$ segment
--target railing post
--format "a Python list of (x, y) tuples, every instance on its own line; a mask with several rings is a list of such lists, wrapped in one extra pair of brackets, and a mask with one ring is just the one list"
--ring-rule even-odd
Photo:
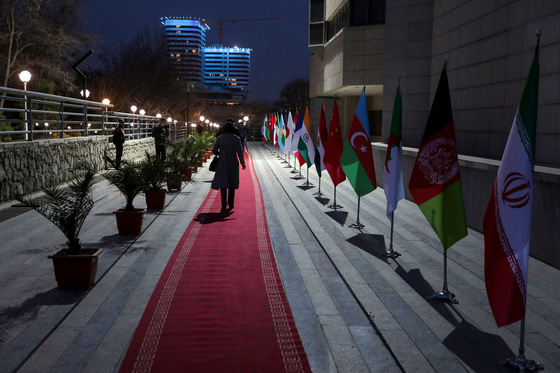
[(25, 122), (27, 132), (27, 136), (26, 136), (29, 141), (33, 141), (33, 135), (32, 116), (31, 97), (27, 96), (26, 94), (25, 100), (26, 104), (25, 105)]
[(88, 114), (88, 108), (86, 104), (83, 104), (82, 109), (82, 121), (83, 119), (82, 134), (84, 136), (88, 136), (88, 128), (87, 124)]

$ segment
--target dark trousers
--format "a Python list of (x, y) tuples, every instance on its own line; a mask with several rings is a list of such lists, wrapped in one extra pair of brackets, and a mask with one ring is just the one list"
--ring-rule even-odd
[(123, 153), (123, 145), (121, 144), (115, 144), (116, 151), (115, 166), (118, 170), (120, 167), (121, 160)]
[(155, 146), (156, 150), (156, 157), (157, 157), (163, 161), (165, 160), (166, 156), (166, 147), (164, 144), (160, 145), (158, 144)]
[(234, 204), (235, 192), (235, 188), (227, 188), (229, 189), (224, 188), (220, 188), (221, 198), (222, 209), (225, 209), (227, 204), (231, 208), (233, 208)]

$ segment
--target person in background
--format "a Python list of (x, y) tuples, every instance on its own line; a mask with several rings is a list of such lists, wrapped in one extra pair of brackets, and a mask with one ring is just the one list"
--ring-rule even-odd
[(245, 148), (245, 144), (247, 131), (247, 127), (245, 123), (240, 123), (238, 127), (239, 133), (240, 133), (240, 137), (243, 149)]
[(124, 125), (123, 119), (118, 119), (117, 124), (115, 128), (112, 141), (115, 146), (116, 152), (115, 161), (115, 165), (116, 169), (120, 168), (121, 159), (123, 154), (123, 149), (125, 141), (125, 134), (123, 129)]
[(166, 145), (167, 139), (169, 135), (169, 130), (166, 124), (166, 120), (162, 118), (157, 126), (154, 127), (152, 131), (152, 136), (155, 140), (155, 144), (156, 156), (163, 162), (166, 157)]
[(218, 155), (219, 159), (211, 187), (213, 189), (219, 189), (221, 194), (221, 213), (226, 213), (234, 209), (235, 190), (239, 188), (239, 164), (240, 162), (244, 171), (246, 168), (243, 150), (237, 129), (234, 124), (232, 119), (227, 119), (222, 132), (217, 138), (212, 150), (213, 154)]

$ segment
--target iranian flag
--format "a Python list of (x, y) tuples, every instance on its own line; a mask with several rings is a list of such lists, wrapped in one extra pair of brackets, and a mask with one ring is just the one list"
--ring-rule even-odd
[(398, 87), (396, 92), (389, 138), (387, 146), (386, 156), (383, 180), (383, 187), (387, 202), (387, 206), (386, 213), (389, 219), (392, 220), (392, 214), (397, 207), (399, 200), (404, 199), (404, 190), (402, 170), (402, 97), (400, 87)]
[(409, 188), (414, 200), (434, 230), (446, 250), (459, 240), (467, 235), (466, 219), (458, 159), (447, 75), (444, 67), (441, 75), (418, 153), (409, 182)]
[(340, 131), (340, 124), (337, 101), (335, 100), (333, 108), (325, 150), (324, 164), (332, 180), (335, 187), (340, 183), (347, 179), (341, 167), (340, 162), (343, 149), (341, 132)]
[(526, 302), (531, 222), (534, 161), (539, 79), (539, 67), (538, 56), (535, 54), (517, 112), (510, 132), (483, 220), (485, 255), (485, 280), (487, 295), (497, 326), (501, 327), (520, 320), (525, 316)]
[(375, 190), (377, 186), (374, 167), (373, 154), (371, 146), (369, 126), (365, 95), (365, 90), (363, 90), (359, 100), (358, 104), (343, 150), (340, 161), (341, 166), (347, 178), (358, 196), (361, 197)]

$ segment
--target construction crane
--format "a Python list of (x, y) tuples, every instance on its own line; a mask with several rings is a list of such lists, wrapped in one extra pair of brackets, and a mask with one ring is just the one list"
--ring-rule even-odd
[(266, 21), (273, 21), (280, 20), (283, 18), (281, 17), (266, 17), (264, 18), (250, 18), (230, 19), (208, 20), (204, 20), (204, 22), (209, 23), (218, 24), (219, 26), (219, 44), (223, 45), (223, 24), (227, 22), (235, 23), (239, 22), (243, 22)]

